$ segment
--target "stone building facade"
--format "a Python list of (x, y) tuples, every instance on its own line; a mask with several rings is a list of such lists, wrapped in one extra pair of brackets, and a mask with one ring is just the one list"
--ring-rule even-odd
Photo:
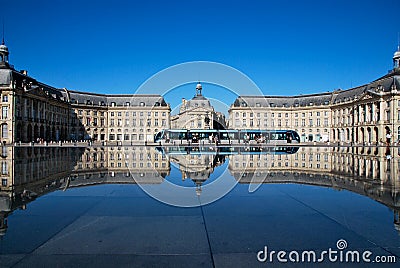
[(216, 112), (211, 104), (209, 100), (202, 95), (202, 86), (199, 82), (196, 86), (196, 93), (194, 97), (190, 100), (182, 99), (182, 103), (179, 110), (178, 114), (171, 117), (171, 125), (173, 129), (226, 129), (225, 116), (220, 112)]
[(337, 141), (350, 143), (351, 142), (369, 144), (384, 143), (388, 138), (392, 142), (400, 139), (400, 91), (400, 68), (394, 68), (392, 72), (366, 85), (345, 91), (340, 91), (334, 92), (331, 106), (332, 114), (332, 140)]
[(4, 42), (0, 47), (0, 79), (1, 105), (0, 132), (1, 142), (8, 144), (18, 142), (80, 140), (105, 141), (131, 143), (143, 143), (147, 141), (152, 141), (153, 135), (163, 128), (170, 128), (170, 107), (160, 95), (119, 95), (99, 94), (75, 91), (64, 89), (58, 89), (39, 82), (27, 75), (27, 71), (17, 71), (8, 62), (8, 49)]
[(62, 91), (43, 84), (27, 76), (25, 71), (21, 73), (11, 69), (1, 67), (8, 66), (0, 62), (0, 75), (1, 107), (2, 111), (1, 118), (1, 141), (7, 143), (12, 143), (16, 141), (33, 141), (39, 138), (46, 138), (48, 140), (68, 140), (70, 109), (69, 104), (67, 103)]
[(324, 141), (358, 144), (381, 144), (387, 142), (391, 143), (400, 139), (400, 47), (393, 57), (393, 69), (386, 75), (368, 84), (346, 90), (339, 90), (329, 93), (306, 95), (277, 97), (273, 96), (239, 96), (231, 106), (229, 110), (228, 127), (236, 129), (292, 129), (298, 132), (301, 138), (301, 142)]
[(368, 84), (346, 90), (338, 90), (327, 93), (292, 96), (239, 96), (230, 107), (228, 120), (221, 112), (215, 111), (209, 100), (202, 95), (202, 84), (197, 83), (195, 96), (190, 100), (183, 100), (178, 114), (171, 116), (170, 106), (161, 95), (116, 95), (89, 93), (55, 88), (42, 83), (27, 75), (27, 71), (17, 71), (8, 63), (9, 53), (8, 48), (3, 42), (0, 46), (0, 103), (1, 107), (0, 130), (0, 139), (2, 143), (28, 142), (33, 141), (88, 140), (132, 144), (137, 143), (142, 144), (153, 139), (155, 133), (162, 129), (291, 129), (298, 132), (302, 142), (335, 142), (357, 144), (381, 144), (387, 142), (392, 143), (400, 139), (400, 48), (393, 56), (393, 69), (386, 75)]
[(229, 109), (229, 120), (228, 127), (234, 129), (292, 129), (299, 133), (302, 142), (315, 141), (325, 141), (329, 140), (331, 121), (331, 111), (330, 106), (331, 94), (316, 94), (312, 95), (308, 95), (289, 97), (263, 96), (241, 96), (236, 99)]
[(103, 141), (133, 143), (151, 141), (154, 136), (159, 130), (170, 128), (170, 107), (160, 95), (110, 95), (89, 93), (73, 91), (66, 91), (71, 108), (71, 139), (84, 140), (91, 139), (97, 141)]

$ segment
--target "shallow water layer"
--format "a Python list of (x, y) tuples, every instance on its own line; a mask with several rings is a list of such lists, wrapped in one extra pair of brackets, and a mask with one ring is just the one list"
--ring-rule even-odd
[[(0, 211), (1, 222), (0, 257), (1, 266), (9, 267), (40, 266), (131, 266), (188, 267), (311, 266), (353, 266), (378, 265), (379, 260), (400, 262), (399, 210), (399, 168), (398, 148), (391, 147), (355, 148), (329, 147), (303, 147), (280, 150), (244, 147), (239, 150), (222, 150), (216, 147), (198, 148), (107, 147), (73, 148), (32, 148), (10, 147), (2, 161), (7, 163), (7, 172), (3, 172)], [(363, 258), (364, 252), (372, 252), (367, 258)], [(397, 264), (385, 263), (388, 268)]]

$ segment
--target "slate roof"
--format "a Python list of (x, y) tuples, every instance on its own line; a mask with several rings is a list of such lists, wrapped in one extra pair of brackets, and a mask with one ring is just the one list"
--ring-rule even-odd
[(332, 104), (336, 104), (349, 101), (354, 100), (360, 96), (364, 94), (366, 85), (362, 86), (346, 90), (339, 90), (334, 92), (332, 99)]
[(368, 93), (390, 92), (394, 88), (400, 91), (400, 70), (396, 69), (388, 74), (368, 84), (354, 88), (342, 91), (336, 91), (332, 103), (335, 104), (342, 102), (350, 101), (360, 97), (364, 94), (370, 92)]
[(333, 92), (326, 93), (291, 96), (240, 96), (234, 101), (233, 107), (247, 107), (245, 106), (254, 107), (298, 107), (315, 106), (333, 104), (339, 104), (337, 103), (352, 101), (360, 97), (366, 93), (390, 92), (394, 88), (400, 91), (400, 69), (395, 69), (388, 74), (368, 84), (345, 90), (337, 90)]
[(293, 96), (239, 96), (235, 101), (233, 105), (235, 107), (247, 107), (245, 106), (254, 107), (285, 107), (310, 106), (329, 105), (331, 98), (331, 93), (322, 93), (320, 94), (316, 94)]
[(111, 106), (113, 102), (115, 106), (127, 106), (127, 102), (131, 106), (144, 106), (148, 107), (159, 106), (168, 106), (164, 99), (161, 95), (141, 94), (110, 95), (106, 94), (100, 94), (83, 92), (75, 91), (68, 90), (69, 97), (71, 103), (76, 104), (94, 105), (101, 106)]
[(4, 85), (9, 86), (12, 81), (15, 80), (20, 82), (25, 81), (31, 84), (32, 86), (30, 90), (34, 90), (36, 88), (42, 90), (52, 97), (61, 100), (65, 100), (63, 94), (61, 90), (45, 84), (37, 81), (33, 78), (26, 75), (11, 68), (0, 68), (0, 85)]
[(12, 79), (12, 71), (9, 69), (0, 69), (0, 85), (9, 85), (11, 83)]
[[(233, 107), (297, 107), (318, 106), (322, 105), (335, 104), (354, 100), (366, 93), (372, 93), (389, 92), (394, 88), (400, 91), (400, 68), (398, 68), (368, 84), (346, 90), (339, 90), (329, 93), (312, 94), (292, 96), (239, 96), (233, 104)], [(130, 106), (144, 106), (148, 107), (161, 106), (169, 106), (161, 95), (146, 95), (132, 94), (118, 95), (100, 94), (61, 89), (58, 89), (39, 82), (32, 78), (19, 72), (8, 66), (1, 66), (0, 71), (0, 85), (8, 86), (14, 80), (31, 82), (34, 85), (39, 87), (53, 97), (62, 100), (70, 100), (71, 103), (76, 104), (103, 106), (111, 106), (112, 102), (116, 106), (127, 106), (128, 101)], [(201, 95), (195, 95), (192, 99), (187, 101), (187, 109), (198, 107), (211, 107), (209, 100)]]

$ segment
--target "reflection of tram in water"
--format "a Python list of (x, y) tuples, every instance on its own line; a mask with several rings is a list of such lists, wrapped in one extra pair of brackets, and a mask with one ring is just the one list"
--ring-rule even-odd
[(155, 135), (154, 140), (156, 142), (162, 142), (171, 143), (175, 141), (186, 141), (192, 143), (200, 143), (202, 140), (211, 143), (227, 143), (236, 142), (266, 144), (270, 143), (275, 144), (300, 143), (300, 137), (297, 132), (290, 130), (219, 130), (211, 129), (207, 130), (203, 129), (195, 129), (191, 130), (181, 129), (167, 129), (159, 132)]
[(167, 155), (182, 155), (186, 154), (195, 155), (205, 155), (209, 154), (218, 155), (235, 155), (258, 154), (293, 154), (298, 151), (299, 147), (291, 146), (285, 146), (263, 147), (242, 146), (228, 147), (199, 146), (169, 146), (165, 147), (156, 147), (156, 150), (161, 153)]

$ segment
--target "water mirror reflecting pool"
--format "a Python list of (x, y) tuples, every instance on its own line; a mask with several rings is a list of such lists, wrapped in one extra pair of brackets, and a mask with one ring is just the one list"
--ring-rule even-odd
[[(289, 251), (300, 252), (298, 265), (311, 266), (313, 256), (306, 262), (301, 261), (301, 251), (316, 251), (316, 263), (324, 250), (333, 249), (344, 254), (348, 250), (373, 253), (368, 259), (376, 261), (375, 257), (392, 256), (398, 263), (400, 254), (400, 204), (399, 195), (400, 147), (317, 147), (311, 146), (289, 147), (269, 147), (249, 146), (217, 147), (213, 146), (197, 147), (172, 146), (164, 147), (95, 147), (19, 147), (2, 147), (1, 163), (0, 228), (0, 263), (4, 266), (51, 266), (55, 265), (104, 266), (169, 266), (218, 267), (279, 266), (283, 263), (275, 256), (265, 260), (265, 253), (285, 251), (289, 267), (295, 263), (289, 259)], [(333, 262), (327, 256), (320, 261), (325, 265), (343, 267), (345, 260)], [(361, 260), (350, 265), (365, 266), (366, 262)], [(339, 242), (345, 242), (346, 247), (339, 248)]]

